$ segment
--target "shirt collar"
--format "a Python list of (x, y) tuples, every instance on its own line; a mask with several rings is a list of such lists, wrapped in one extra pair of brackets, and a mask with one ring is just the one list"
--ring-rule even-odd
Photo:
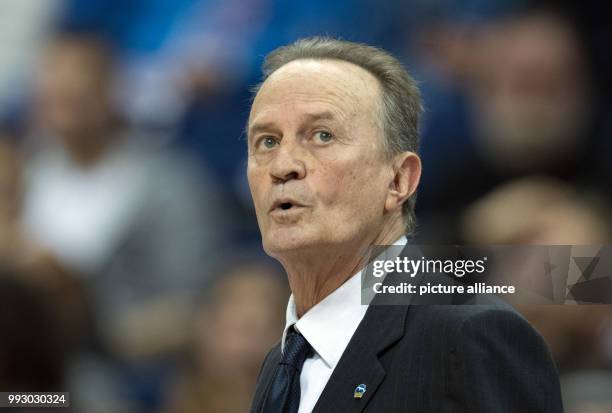
[[(338, 288), (314, 306), (300, 318), (298, 319), (293, 293), (289, 299), (286, 314), (286, 324), (282, 339), (282, 350), (284, 348), (287, 331), (292, 325), (301, 333), (329, 368), (334, 369), (353, 335), (364, 316), (368, 306), (361, 304), (361, 271), (359, 271)], [(406, 245), (407, 237), (403, 236), (392, 245)]]

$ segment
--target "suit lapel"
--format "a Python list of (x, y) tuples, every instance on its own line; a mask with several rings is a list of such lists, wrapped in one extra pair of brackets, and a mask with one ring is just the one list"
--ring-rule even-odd
[[(325, 412), (330, 411), (347, 412), (362, 411), (378, 389), (386, 374), (384, 369), (379, 360), (379, 355), (403, 336), (406, 316), (409, 306), (382, 306), (370, 305), (362, 322), (353, 336), (314, 408), (313, 412)], [(357, 386), (363, 384), (367, 387), (361, 398), (355, 398), (354, 393)]]
[[(386, 372), (379, 359), (380, 355), (398, 341), (404, 334), (407, 313), (413, 297), (401, 301), (403, 305), (386, 305), (394, 302), (385, 299), (389, 297), (380, 295), (375, 297), (368, 309), (364, 318), (353, 336), (314, 408), (313, 413), (330, 411), (347, 412), (361, 412), (376, 393), (385, 376)], [(385, 278), (384, 283), (390, 283), (396, 285), (403, 280), (403, 276), (391, 271)], [(415, 258), (418, 254), (406, 244), (400, 255)], [(356, 387), (364, 383), (367, 389), (361, 398), (355, 398), (354, 394)], [(416, 285), (423, 280), (414, 280)]]

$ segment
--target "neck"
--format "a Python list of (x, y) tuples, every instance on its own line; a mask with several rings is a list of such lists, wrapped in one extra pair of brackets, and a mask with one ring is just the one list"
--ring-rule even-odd
[(280, 260), (288, 275), (289, 282), (296, 306), (298, 318), (303, 316), (310, 309), (338, 288), (366, 265), (367, 255), (367, 249), (374, 245), (391, 245), (404, 234), (404, 221), (400, 219), (389, 225), (373, 237), (352, 240), (338, 245), (321, 247), (307, 251), (301, 251), (290, 258)]

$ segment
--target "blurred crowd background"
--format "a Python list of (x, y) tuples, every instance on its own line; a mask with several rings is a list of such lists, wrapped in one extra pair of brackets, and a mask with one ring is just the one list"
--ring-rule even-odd
[[(414, 242), (501, 244), (611, 244), (612, 232), (612, 86), (611, 20), (603, 1), (555, 2), (504, 0), (384, 0), (0, 0), (0, 391), (71, 391), (71, 412), (229, 413), (246, 411), (263, 357), (282, 332), (288, 290), (282, 269), (263, 255), (245, 175), (246, 151), (243, 132), (249, 110), (250, 88), (260, 80), (259, 67), (265, 53), (305, 35), (327, 35), (380, 46), (400, 57), (422, 88), (426, 111), (421, 127), (424, 172), (417, 201), (418, 230)], [(612, 310), (608, 306), (530, 307), (520, 309), (547, 339), (561, 372), (567, 412), (612, 412)]]

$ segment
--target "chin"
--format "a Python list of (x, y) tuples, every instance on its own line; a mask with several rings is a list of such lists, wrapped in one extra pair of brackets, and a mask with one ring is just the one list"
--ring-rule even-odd
[(263, 248), (268, 255), (273, 256), (291, 252), (296, 252), (314, 245), (317, 243), (303, 229), (293, 228), (280, 228), (272, 231), (263, 238)]

